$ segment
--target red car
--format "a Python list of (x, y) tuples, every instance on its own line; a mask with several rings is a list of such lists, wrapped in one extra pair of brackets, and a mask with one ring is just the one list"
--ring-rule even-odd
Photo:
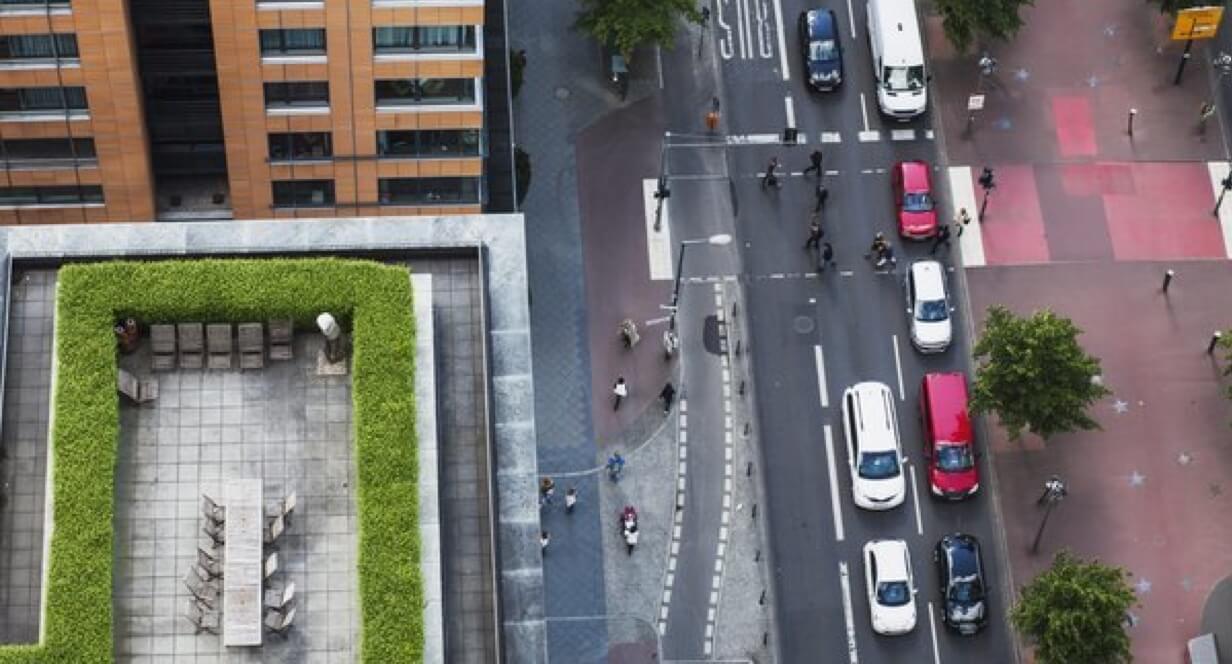
[(933, 237), (938, 233), (938, 222), (935, 201), (931, 192), (931, 179), (929, 163), (922, 161), (904, 161), (895, 164), (892, 173), (892, 188), (899, 232), (904, 238), (921, 239)]
[(924, 444), (924, 456), (927, 460), (929, 485), (933, 495), (947, 499), (960, 500), (973, 495), (979, 490), (979, 478), (975, 455), (971, 422), (968, 413), (968, 393), (965, 375), (958, 372), (925, 374), (920, 393), (920, 411), (923, 422)]

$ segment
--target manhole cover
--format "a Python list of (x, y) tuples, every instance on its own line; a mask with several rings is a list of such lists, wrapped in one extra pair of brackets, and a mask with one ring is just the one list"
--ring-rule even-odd
[(793, 327), (797, 333), (804, 334), (812, 332), (815, 328), (815, 323), (812, 317), (806, 316), (799, 316), (794, 319)]
[(568, 88), (564, 87), (557, 87), (554, 92), (555, 97), (560, 100), (567, 99), (571, 94)]

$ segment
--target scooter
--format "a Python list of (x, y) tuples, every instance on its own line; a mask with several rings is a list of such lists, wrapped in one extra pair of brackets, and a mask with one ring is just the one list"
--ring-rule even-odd
[(635, 507), (628, 505), (623, 508), (620, 517), (621, 533), (626, 545), (628, 555), (631, 555), (638, 540), (638, 517)]

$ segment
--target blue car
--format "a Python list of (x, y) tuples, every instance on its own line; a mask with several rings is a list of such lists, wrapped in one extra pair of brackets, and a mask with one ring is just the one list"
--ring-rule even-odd
[(833, 11), (828, 9), (815, 9), (801, 13), (799, 20), (799, 37), (808, 83), (812, 88), (821, 91), (833, 91), (841, 84), (843, 77), (842, 48), (839, 38), (837, 20)]

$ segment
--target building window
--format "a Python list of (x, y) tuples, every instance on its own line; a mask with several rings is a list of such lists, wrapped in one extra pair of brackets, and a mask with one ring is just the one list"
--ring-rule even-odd
[(75, 59), (79, 57), (75, 34), (43, 34), (41, 35), (8, 35), (0, 36), (0, 60), (31, 61), (65, 59)]
[(12, 139), (0, 140), (0, 159), (7, 164), (29, 164), (36, 165), (43, 162), (70, 161), (75, 159), (79, 161), (94, 160), (96, 156), (93, 138), (50, 138), (48, 139)]
[(0, 9), (9, 8), (25, 8), (29, 7), (34, 8), (40, 7), (57, 8), (67, 8), (70, 4), (70, 0), (0, 0)]
[(471, 78), (432, 78), (428, 79), (399, 79), (375, 81), (375, 101), (378, 106), (452, 104), (475, 102), (475, 80)]
[(332, 206), (335, 200), (334, 195), (334, 180), (285, 180), (272, 182), (273, 203), (274, 207), (317, 207)]
[(440, 177), (436, 178), (379, 178), (379, 200), (382, 205), (421, 205), (474, 204), (479, 203), (479, 179), (472, 177)]
[(76, 186), (0, 187), (0, 206), (45, 205), (67, 205), (102, 204), (104, 200), (101, 185), (83, 185)]
[(296, 81), (294, 82), (268, 82), (264, 84), (266, 108), (316, 107), (329, 106), (329, 94), (328, 81)]
[(374, 53), (379, 54), (399, 54), (404, 53), (441, 52), (445, 53), (472, 52), (476, 50), (476, 26), (417, 26), (415, 27), (378, 27), (373, 29)]
[(326, 159), (332, 157), (332, 147), (331, 134), (327, 132), (298, 132), (296, 133), (273, 133), (268, 136), (269, 155), (270, 161), (302, 161)]
[(266, 56), (289, 56), (322, 55), (326, 54), (326, 34), (323, 28), (317, 29), (260, 29), (260, 37), (261, 55)]
[(383, 157), (449, 157), (478, 156), (480, 152), (480, 131), (476, 129), (459, 129), (455, 130), (425, 130), (377, 131), (377, 154)]
[(87, 108), (85, 88), (80, 86), (58, 87), (0, 88), (0, 112), (24, 112), (78, 110)]

